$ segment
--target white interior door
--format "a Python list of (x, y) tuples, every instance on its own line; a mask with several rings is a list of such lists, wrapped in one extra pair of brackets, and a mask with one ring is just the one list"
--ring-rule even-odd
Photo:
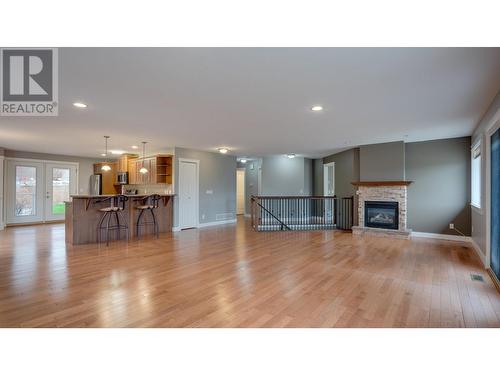
[(180, 229), (192, 228), (198, 226), (198, 167), (198, 163), (194, 161), (190, 161), (180, 160), (179, 167), (179, 223)]
[(44, 173), (44, 165), (40, 162), (33, 162), (12, 160), (8, 160), (6, 178), (5, 184), (6, 188), (6, 220), (7, 224), (12, 224), (38, 222), (43, 221), (44, 217), (44, 192), (45, 188)]
[(324, 165), (324, 184), (323, 195), (327, 196), (331, 196), (335, 195), (335, 163), (333, 162)]
[(237, 169), (237, 180), (236, 184), (237, 194), (237, 214), (240, 215), (245, 213), (245, 169)]
[(48, 221), (55, 220), (64, 220), (65, 214), (65, 204), (64, 202), (69, 200), (71, 194), (76, 194), (77, 169), (75, 165), (65, 164), (63, 163), (59, 164), (47, 163), (45, 166), (45, 217), (44, 219)]

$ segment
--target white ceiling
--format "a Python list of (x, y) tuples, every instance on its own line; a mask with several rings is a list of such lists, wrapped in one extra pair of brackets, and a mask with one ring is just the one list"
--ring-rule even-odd
[[(149, 142), (147, 151), (154, 152), (177, 146), (214, 151), (219, 146), (228, 146), (234, 156), (260, 156), (292, 152), (311, 157), (323, 156), (348, 146), (399, 140), (416, 141), (470, 135), (474, 128), (500, 88), (500, 48), (379, 48), (184, 48), (116, 48), (60, 48), (59, 53), (60, 104), (58, 117), (0, 117), (0, 147), (19, 150), (97, 157), (103, 152), (103, 135), (111, 135), (110, 148), (132, 151), (129, 147), (144, 140)], [(309, 110), (313, 104), (321, 104), (326, 110), (318, 114)], [(71, 106), (77, 100), (89, 104), (84, 110)]]

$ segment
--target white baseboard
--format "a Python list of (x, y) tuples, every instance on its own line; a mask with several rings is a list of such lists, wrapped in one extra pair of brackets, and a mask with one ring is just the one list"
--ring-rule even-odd
[[(198, 228), (208, 227), (213, 226), (227, 224), (233, 224), (237, 222), (237, 220), (235, 219), (232, 219), (228, 220), (223, 220), (210, 222), (204, 223), (199, 223), (197, 227)], [(182, 229), (178, 226), (174, 226), (176, 227), (172, 227), (172, 231), (174, 232), (178, 232)]]
[(433, 233), (421, 232), (414, 232), (414, 230), (411, 234), (412, 237), (430, 238), (435, 239), (464, 242), (470, 242), (472, 241), (471, 237), (467, 236), (454, 235), (442, 234)]
[(237, 220), (235, 219), (232, 219), (228, 220), (224, 220), (209, 222), (205, 223), (201, 223), (197, 226), (200, 228), (212, 226), (219, 225), (228, 224), (232, 224), (237, 222)]
[(487, 268), (486, 263), (486, 257), (482, 252), (478, 244), (471, 238), (470, 244), (471, 242), (472, 247), (475, 251), (479, 257), (482, 263), (484, 268)]

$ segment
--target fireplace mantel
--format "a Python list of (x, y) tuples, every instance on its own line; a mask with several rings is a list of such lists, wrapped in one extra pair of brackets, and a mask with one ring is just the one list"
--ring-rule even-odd
[(413, 181), (357, 181), (355, 182), (351, 182), (352, 185), (357, 186), (406, 186), (410, 185)]

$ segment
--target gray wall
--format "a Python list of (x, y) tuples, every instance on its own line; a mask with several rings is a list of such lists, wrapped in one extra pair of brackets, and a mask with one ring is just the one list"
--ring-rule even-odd
[(323, 159), (314, 159), (313, 162), (313, 194), (319, 196), (323, 195)]
[[(237, 163), (235, 157), (215, 153), (182, 148), (175, 147), (174, 152), (175, 158), (174, 175), (174, 191), (177, 193), (179, 189), (178, 182), (179, 158), (195, 159), (200, 161), (199, 168), (199, 224), (217, 221), (215, 216), (218, 214), (231, 213), (233, 220), (236, 216), (236, 171)], [(178, 226), (178, 220), (179, 200), (177, 196), (174, 200), (174, 226)], [(207, 194), (207, 190), (212, 190), (214, 194)]]
[(313, 193), (313, 161), (312, 159), (304, 158), (304, 194), (307, 195), (312, 195)]
[(408, 189), (408, 227), (414, 231), (458, 235), (456, 231), (449, 229), (449, 224), (454, 223), (456, 228), (466, 235), (470, 235), (471, 228), (470, 213), (470, 137), (411, 143), (406, 143), (406, 178), (413, 182)]
[(321, 176), (315, 176), (314, 179), (316, 185), (320, 184), (320, 189), (316, 187), (315, 190), (323, 194), (323, 169), (322, 165), (328, 163), (335, 162), (335, 194), (339, 197), (355, 196), (356, 189), (351, 183), (355, 181), (359, 181), (359, 148), (355, 148), (335, 154), (323, 158), (323, 164), (321, 165), (321, 169), (317, 166), (314, 170), (319, 172)]
[(78, 174), (78, 194), (87, 194), (89, 190), (90, 177), (93, 173), (93, 164), (102, 160), (100, 159), (96, 159), (79, 157), (64, 155), (60, 155), (40, 153), (36, 153), (23, 151), (5, 150), (5, 157), (10, 157), (30, 159), (49, 160), (53, 161), (70, 162), (79, 163)]
[(306, 159), (301, 157), (297, 157), (290, 159), (285, 156), (271, 156), (262, 158), (262, 190), (261, 195), (307, 195), (311, 194), (312, 188), (312, 165), (311, 159)]
[(499, 92), (473, 133), (472, 138), (472, 144), (474, 144), (480, 139), (482, 143), (482, 159), (481, 182), (481, 204), (482, 210), (477, 210), (473, 208), (471, 213), (472, 223), (472, 237), (474, 241), (479, 247), (484, 255), (486, 255), (486, 212), (485, 207), (491, 203), (486, 201), (486, 152), (485, 148), (486, 142), (486, 132), (496, 122), (494, 117), (499, 110), (500, 112), (500, 92)]
[(370, 145), (366, 145), (360, 146), (360, 177), (361, 181), (391, 181), (405, 180), (405, 145), (403, 141), (394, 142)]

